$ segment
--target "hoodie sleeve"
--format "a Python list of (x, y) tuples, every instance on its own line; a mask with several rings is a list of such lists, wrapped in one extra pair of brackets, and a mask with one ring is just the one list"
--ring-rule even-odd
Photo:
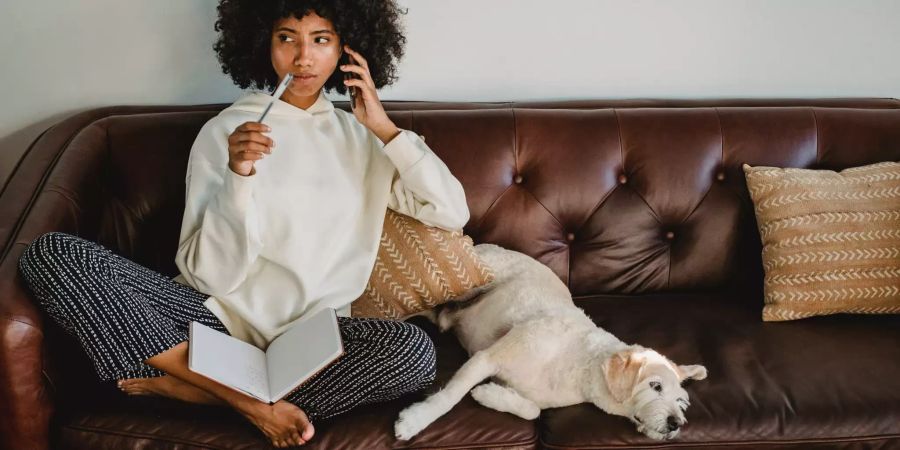
[(450, 231), (462, 229), (469, 219), (469, 212), (464, 190), (461, 184), (452, 174), (448, 168), (415, 132), (401, 129), (401, 132), (382, 148), (396, 168), (392, 182), (388, 208), (414, 218), (429, 226), (435, 226)]
[(249, 269), (256, 259), (263, 245), (254, 195), (256, 175), (242, 176), (229, 169), (227, 163), (227, 133), (207, 123), (200, 132), (191, 150), (186, 177), (185, 208), (176, 259), (176, 264), (187, 283), (199, 291), (211, 295), (223, 295), (232, 291), (243, 282)]

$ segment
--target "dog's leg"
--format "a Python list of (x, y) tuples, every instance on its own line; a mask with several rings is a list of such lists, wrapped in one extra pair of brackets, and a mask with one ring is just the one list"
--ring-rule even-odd
[(514, 389), (491, 382), (477, 386), (471, 392), (472, 397), (479, 403), (488, 408), (503, 412), (507, 412), (528, 420), (533, 420), (539, 416), (541, 409), (533, 402), (523, 397), (517, 392)]
[(455, 405), (475, 386), (482, 381), (496, 374), (498, 370), (497, 366), (486, 351), (480, 351), (475, 354), (460, 368), (443, 389), (430, 396), (426, 400), (412, 405), (401, 411), (395, 425), (395, 434), (398, 439), (405, 440), (410, 439), (438, 418), (447, 412)]

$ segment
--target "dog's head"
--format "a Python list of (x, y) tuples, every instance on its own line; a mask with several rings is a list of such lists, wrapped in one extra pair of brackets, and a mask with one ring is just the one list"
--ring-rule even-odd
[(640, 432), (655, 440), (675, 438), (686, 421), (684, 414), (690, 403), (688, 394), (680, 385), (687, 379), (701, 380), (707, 377), (707, 370), (702, 365), (677, 365), (655, 351), (638, 346), (632, 346), (611, 356), (602, 363), (602, 367), (607, 389), (614, 401), (623, 405)]

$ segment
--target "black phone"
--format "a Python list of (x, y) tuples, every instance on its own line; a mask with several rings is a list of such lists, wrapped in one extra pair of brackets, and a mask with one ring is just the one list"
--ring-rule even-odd
[[(342, 50), (342, 54), (340, 58), (340, 65), (344, 65), (355, 64), (355, 60), (353, 60), (350, 54)], [(355, 108), (355, 105), (357, 96), (356, 87), (354, 86), (348, 86), (348, 91), (351, 99), (350, 102), (351, 110)], [(360, 79), (361, 77), (357, 74), (353, 72), (344, 72), (344, 79)]]

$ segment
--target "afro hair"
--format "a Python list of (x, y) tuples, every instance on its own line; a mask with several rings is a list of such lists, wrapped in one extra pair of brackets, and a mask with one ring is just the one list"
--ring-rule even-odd
[[(402, 57), (406, 41), (401, 24), (401, 15), (405, 13), (391, 0), (222, 0), (218, 6), (218, 18), (215, 23), (215, 31), (221, 33), (213, 46), (224, 73), (230, 76), (236, 85), (244, 89), (252, 85), (261, 90), (272, 90), (278, 83), (278, 77), (272, 65), (270, 50), (272, 29), (276, 21), (293, 16), (299, 20), (311, 12), (331, 21), (342, 43), (348, 45), (366, 59), (376, 89), (396, 82), (396, 65)], [(335, 91), (341, 94), (347, 94), (347, 87), (343, 82), (343, 72), (335, 70), (324, 84), (325, 91)]]

